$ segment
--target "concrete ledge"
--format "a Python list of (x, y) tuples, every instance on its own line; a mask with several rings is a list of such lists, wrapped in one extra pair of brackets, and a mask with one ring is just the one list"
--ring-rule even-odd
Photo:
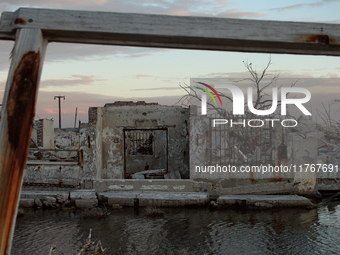
[(101, 198), (106, 198), (109, 205), (111, 206), (114, 204), (118, 204), (122, 206), (134, 206), (135, 200), (135, 199), (139, 199), (140, 193), (141, 192), (104, 192), (106, 193), (102, 193), (98, 194), (98, 197)]
[(246, 206), (263, 208), (282, 207), (300, 207), (311, 206), (312, 202), (307, 198), (295, 195), (226, 195), (220, 196), (217, 200), (218, 204), (222, 206)]
[(24, 207), (33, 207), (35, 203), (37, 207), (42, 207), (42, 206), (54, 208), (66, 203), (70, 204), (69, 198), (74, 201), (75, 201), (76, 207), (81, 208), (88, 208), (93, 207), (98, 205), (98, 200), (96, 194), (93, 190), (81, 190), (77, 191), (70, 192), (64, 192), (56, 191), (58, 192), (44, 191), (33, 191), (35, 192), (26, 191), (22, 192), (19, 202), (19, 206)]
[(187, 193), (171, 192), (122, 192), (107, 192), (103, 193), (98, 193), (99, 198), (106, 198), (110, 206), (114, 204), (118, 204), (124, 206), (148, 206), (169, 207), (194, 206), (201, 206), (206, 205), (209, 201), (209, 195), (206, 193), (193, 193), (185, 192)]
[(76, 190), (78, 191), (74, 191), (70, 192), (70, 196), (71, 200), (77, 200), (81, 199), (84, 200), (97, 199), (97, 198), (96, 194), (94, 190)]
[(57, 199), (58, 194), (59, 194), (65, 197), (68, 197), (69, 193), (70, 192), (64, 191), (21, 191), (20, 197), (20, 201), (22, 199), (33, 199), (37, 198), (43, 201), (46, 200), (46, 197), (53, 197)]
[(34, 207), (34, 199), (32, 198), (23, 198), (25, 199), (20, 199), (19, 202), (19, 207), (23, 207), (26, 208), (30, 207)]
[(99, 180), (93, 180), (93, 188), (96, 192), (117, 191), (154, 191), (177, 192), (199, 192), (199, 184), (193, 180), (185, 179), (149, 179), (145, 180), (139, 179), (103, 179)]
[(169, 207), (194, 206), (201, 206), (206, 205), (209, 201), (209, 195), (206, 193), (169, 193), (165, 192), (163, 193), (142, 193), (140, 194), (140, 198), (139, 205), (142, 206), (150, 206)]
[(223, 195), (248, 195), (252, 194), (265, 195), (271, 195), (275, 194), (279, 195), (284, 194), (296, 194), (298, 191), (298, 186), (293, 183), (279, 182), (271, 182), (269, 183), (265, 183), (246, 185), (242, 185), (234, 187), (224, 188), (219, 188), (219, 187), (212, 190), (211, 191), (211, 197), (216, 198)]

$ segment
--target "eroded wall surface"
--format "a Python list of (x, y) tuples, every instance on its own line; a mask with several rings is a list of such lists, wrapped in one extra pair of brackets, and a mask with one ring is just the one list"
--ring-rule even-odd
[[(308, 172), (299, 173), (295, 172), (291, 169), (285, 168), (285, 171), (276, 171), (269, 167), (282, 166), (299, 165), (305, 163), (316, 164), (318, 156), (317, 151), (318, 145), (316, 137), (315, 129), (310, 130), (305, 128), (284, 130), (280, 126), (272, 130), (270, 135), (262, 137), (264, 142), (270, 138), (271, 147), (261, 151), (262, 157), (259, 156), (255, 149), (252, 156), (260, 159), (256, 164), (248, 163), (242, 161), (243, 157), (247, 159), (252, 157), (243, 153), (237, 144), (228, 144), (229, 147), (223, 147), (218, 149), (223, 150), (233, 149), (232, 153), (239, 153), (238, 162), (221, 163), (214, 161), (212, 156), (214, 144), (214, 140), (212, 134), (212, 119), (202, 116), (190, 116), (190, 178), (199, 181), (208, 181), (219, 187), (235, 187), (239, 185), (248, 185), (275, 182), (301, 182), (305, 191), (313, 190), (316, 184), (316, 173)], [(226, 129), (226, 134), (228, 133), (233, 136), (237, 135), (247, 137), (250, 143), (252, 138), (251, 135), (259, 135), (256, 131), (247, 135), (242, 128), (238, 127), (233, 129)], [(309, 127), (312, 125), (307, 121), (301, 121), (301, 125)], [(268, 155), (271, 155), (271, 160), (266, 162), (262, 159)], [(243, 167), (247, 166), (253, 167), (254, 171)], [(259, 147), (263, 144), (261, 139)]]
[(35, 144), (35, 145), (46, 148), (54, 148), (54, 133), (53, 120), (47, 119), (40, 119), (35, 121), (32, 130), (32, 134), (31, 138), (32, 138)]
[(84, 180), (84, 170), (81, 164), (80, 165), (82, 154), (80, 151), (80, 137), (78, 128), (63, 129), (53, 128), (53, 121), (49, 120), (40, 120), (35, 124), (36, 133), (32, 137), (33, 141), (37, 137), (37, 142), (32, 142), (29, 151), (28, 158), (24, 175), (24, 183), (32, 185), (38, 183), (42, 184), (71, 185), (79, 185)]
[[(96, 141), (100, 148), (97, 152), (98, 158), (101, 154), (101, 168), (98, 164), (98, 173), (97, 178), (108, 179), (121, 179), (125, 178), (125, 169), (127, 157), (125, 155), (127, 152), (124, 146), (126, 142), (128, 132), (151, 132), (161, 130), (165, 130), (167, 134), (167, 168), (169, 173), (178, 171), (182, 178), (189, 178), (189, 148), (188, 143), (189, 139), (188, 128), (189, 110), (181, 107), (163, 106), (156, 104), (148, 104), (144, 102), (118, 102), (111, 104), (107, 104), (101, 108), (90, 108), (89, 113), (89, 125), (96, 125), (97, 134), (91, 133), (89, 138)], [(147, 169), (151, 164), (141, 159), (144, 155), (136, 155), (134, 158), (130, 158), (129, 167), (135, 168), (136, 172), (153, 169)], [(162, 157), (159, 160), (164, 162), (164, 154), (153, 153), (154, 157)]]
[(32, 136), (40, 142), (30, 152), (24, 178), (24, 182), (63, 183), (71, 183), (75, 184), (98, 179), (120, 179), (129, 178), (131, 174), (147, 170), (166, 170), (169, 178), (189, 178), (189, 135), (188, 131), (189, 119), (189, 110), (181, 107), (161, 106), (156, 103), (148, 104), (144, 102), (118, 102), (111, 104), (107, 104), (103, 107), (95, 107), (89, 108), (89, 123), (81, 123), (79, 129), (54, 129), (53, 147), (44, 147), (44, 139), (51, 143), (49, 137), (44, 136), (44, 127), (42, 121)]

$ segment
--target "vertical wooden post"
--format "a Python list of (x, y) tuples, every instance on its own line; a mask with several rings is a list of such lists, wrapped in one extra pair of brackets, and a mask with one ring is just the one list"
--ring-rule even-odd
[(5, 90), (1, 112), (0, 133), (0, 236), (0, 255), (10, 254), (11, 244), (15, 223), (18, 203), (22, 181), (25, 166), (29, 147), (35, 110), (38, 88), (47, 42), (44, 38), (40, 29), (17, 29), (15, 45), (12, 54), (12, 58)]

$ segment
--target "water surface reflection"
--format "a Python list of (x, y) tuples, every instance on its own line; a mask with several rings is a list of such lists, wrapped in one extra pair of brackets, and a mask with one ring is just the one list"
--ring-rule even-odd
[(258, 211), (224, 210), (211, 210), (207, 208), (165, 209), (165, 216), (161, 218), (150, 218), (145, 215), (142, 208), (138, 213), (132, 208), (125, 208), (119, 211), (112, 211), (110, 218), (100, 220), (84, 219), (81, 216), (82, 211), (70, 212), (43, 211), (26, 210), (26, 215), (22, 218), (18, 218), (16, 226), (12, 254), (48, 254), (50, 244), (57, 244), (57, 254), (75, 254), (88, 234), (91, 227), (94, 239), (100, 239), (104, 247), (108, 248), (107, 254), (248, 254), (340, 254), (340, 237), (340, 203), (334, 203), (328, 206), (309, 211), (302, 209), (290, 209)]

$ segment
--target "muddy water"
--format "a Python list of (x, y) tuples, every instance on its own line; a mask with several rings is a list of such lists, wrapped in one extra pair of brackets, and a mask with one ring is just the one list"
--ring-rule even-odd
[(107, 219), (82, 219), (82, 211), (66, 212), (26, 210), (25, 216), (17, 220), (13, 245), (12, 254), (48, 254), (50, 244), (57, 245), (57, 254), (75, 254), (92, 228), (93, 238), (101, 240), (103, 246), (107, 248), (107, 254), (340, 254), (340, 203), (333, 203), (328, 206), (309, 211), (302, 209), (289, 209), (270, 211), (211, 210), (207, 208), (164, 209), (165, 216), (160, 218), (151, 218), (146, 216), (142, 210), (136, 211), (132, 208), (125, 208), (119, 211), (113, 211)]

